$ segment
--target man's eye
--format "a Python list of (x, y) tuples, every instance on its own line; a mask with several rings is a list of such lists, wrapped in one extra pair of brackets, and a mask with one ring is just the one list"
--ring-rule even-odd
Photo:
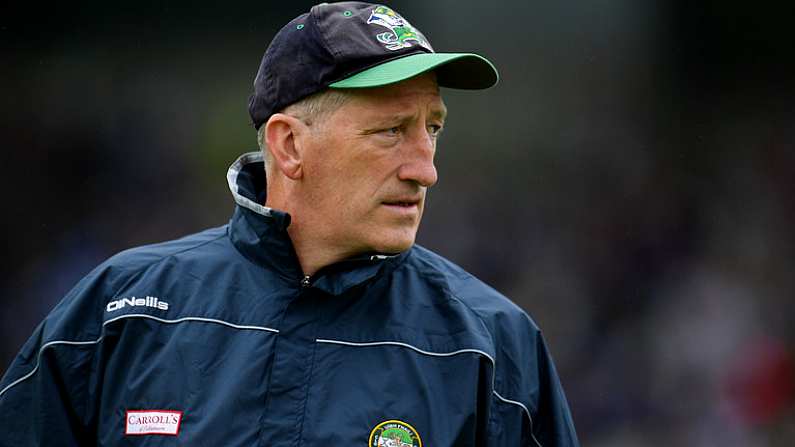
[(401, 128), (399, 127), (391, 127), (393, 128), (386, 129), (383, 131), (387, 134), (391, 136), (396, 136), (401, 133)]
[(442, 126), (438, 125), (429, 125), (428, 128), (429, 134), (433, 137), (438, 137), (442, 131)]

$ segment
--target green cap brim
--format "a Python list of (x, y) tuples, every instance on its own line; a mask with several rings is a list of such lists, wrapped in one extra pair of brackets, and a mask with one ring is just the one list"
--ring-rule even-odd
[(432, 70), (436, 72), (439, 86), (458, 89), (485, 89), (496, 85), (499, 79), (498, 72), (491, 62), (479, 55), (470, 53), (419, 53), (388, 61), (355, 74), (344, 79), (330, 84), (330, 88), (359, 88), (376, 87), (399, 82)]

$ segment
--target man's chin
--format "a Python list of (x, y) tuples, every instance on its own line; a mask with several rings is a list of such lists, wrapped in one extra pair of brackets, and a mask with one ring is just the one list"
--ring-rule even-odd
[(412, 231), (411, 234), (390, 235), (381, 239), (372, 245), (374, 250), (379, 253), (392, 254), (403, 252), (411, 248), (415, 244), (416, 231)]

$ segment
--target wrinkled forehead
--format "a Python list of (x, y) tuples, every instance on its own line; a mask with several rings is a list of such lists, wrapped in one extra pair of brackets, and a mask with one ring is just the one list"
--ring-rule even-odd
[(349, 89), (353, 102), (362, 107), (372, 107), (374, 112), (380, 110), (386, 113), (395, 113), (403, 110), (407, 112), (419, 107), (425, 109), (434, 114), (446, 115), (446, 110), (436, 78), (434, 73), (427, 73), (396, 83), (379, 87), (360, 89)]

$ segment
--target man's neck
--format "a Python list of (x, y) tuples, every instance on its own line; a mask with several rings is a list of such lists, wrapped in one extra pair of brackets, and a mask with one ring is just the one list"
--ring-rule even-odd
[(303, 273), (307, 276), (312, 276), (323, 267), (337, 261), (332, 253), (324, 248), (322, 244), (312, 243), (302, 231), (300, 224), (293, 220), (287, 230), (290, 237), (300, 265)]
[(266, 206), (290, 214), (291, 222), (287, 230), (303, 273), (307, 276), (311, 276), (324, 267), (340, 261), (356, 254), (344, 249), (330, 240), (329, 236), (322, 232), (323, 225), (311, 224), (315, 219), (304, 215), (296, 206), (296, 201), (278, 199), (283, 196), (277, 191), (269, 189), (266, 200)]

